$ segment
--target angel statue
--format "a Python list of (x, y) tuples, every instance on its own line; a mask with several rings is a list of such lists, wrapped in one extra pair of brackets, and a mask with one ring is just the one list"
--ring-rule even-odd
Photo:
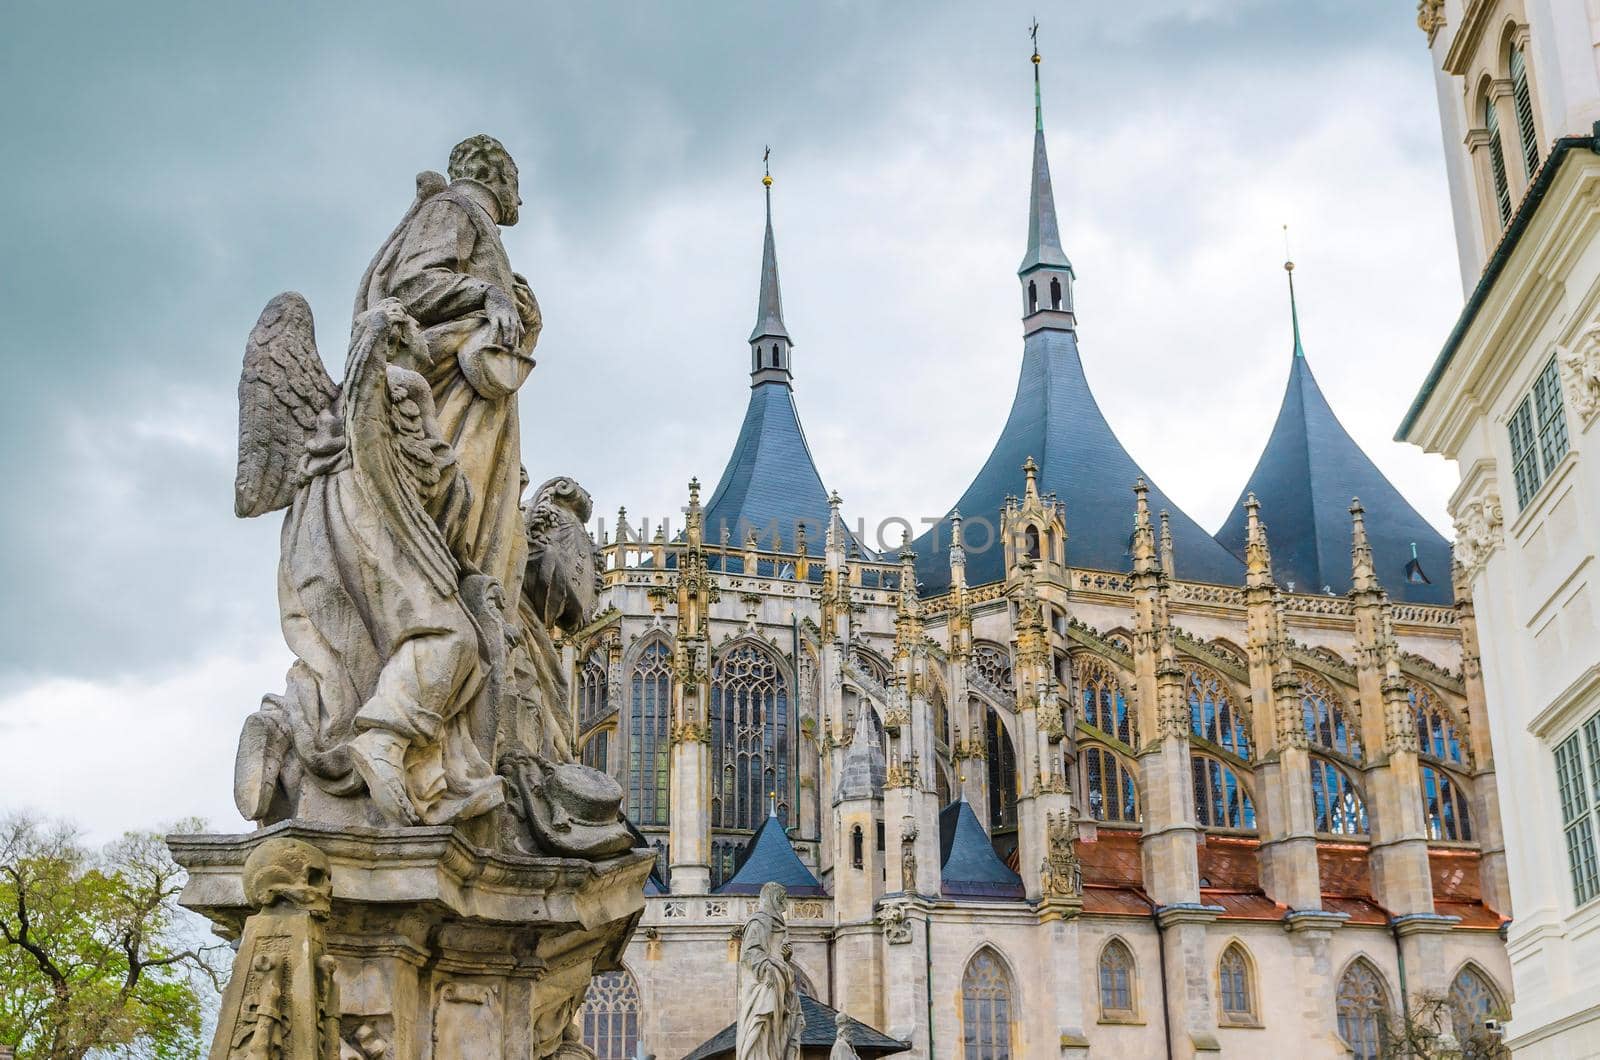
[(760, 892), (757, 911), (746, 925), (741, 938), (738, 969), (738, 1016), (736, 1026), (736, 1060), (798, 1060), (804, 1021), (795, 974), (791, 961), (784, 912), (786, 890), (780, 883), (766, 883)]
[(248, 341), (240, 387), (240, 444), (235, 511), (244, 518), (287, 509), (281, 540), (279, 595), (284, 636), (295, 657), (283, 695), (268, 695), (243, 726), (235, 775), (235, 800), (246, 818), (267, 823), (294, 817), (337, 824), (406, 825), (465, 822), (499, 811), (489, 833), (530, 852), (598, 858), (631, 846), (615, 780), (573, 762), (570, 699), (553, 636), (585, 624), (596, 599), (593, 543), (584, 526), (592, 506), (586, 492), (569, 479), (551, 479), (524, 510), (516, 393), (531, 371), (541, 315), (525, 280), (510, 270), (498, 226), (515, 223), (519, 202), (516, 166), (496, 139), (475, 135), (451, 152), (450, 175), (420, 173), (415, 201), (362, 277), (342, 386), (329, 379), (315, 346), (310, 307), (299, 294), (281, 294), (266, 307)]

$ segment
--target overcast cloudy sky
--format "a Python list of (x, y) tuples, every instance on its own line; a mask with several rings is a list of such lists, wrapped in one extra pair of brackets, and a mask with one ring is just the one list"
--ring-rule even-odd
[(355, 280), (411, 198), (415, 171), (443, 167), (451, 144), (478, 130), (500, 136), (520, 162), (526, 208), (505, 242), (545, 309), (540, 367), (523, 393), (525, 460), (535, 478), (566, 471), (590, 486), (602, 511), (676, 512), (691, 474), (715, 482), (743, 415), (760, 246), (762, 145), (772, 144), (778, 244), (802, 415), (820, 468), (854, 519), (942, 514), (985, 458), (1010, 404), (1021, 349), (1014, 271), (1024, 247), (1032, 102), (1026, 24), (1040, 15), (1046, 123), (1063, 236), (1076, 268), (1083, 359), (1104, 411), (1136, 458), (1204, 526), (1219, 526), (1262, 447), (1281, 398), (1290, 349), (1281, 224), (1290, 223), (1306, 346), (1320, 382), (1345, 424), (1415, 505), (1443, 529), (1453, 469), (1389, 439), (1461, 304), (1428, 56), (1408, 5), (1385, 0), (1149, 0), (1119, 5), (1059, 0), (1052, 4), (305, 4), (16, 4), (0, 37), (1, 320), (7, 382), (0, 396), (8, 492), (0, 511), (0, 812), (24, 806), (82, 821), (98, 837), (195, 813), (232, 829), (231, 766), (237, 726), (288, 663), (275, 620), (276, 517), (241, 523), (231, 516), (237, 377), (244, 339), (265, 301), (291, 287), (311, 299), (325, 357), (341, 363)]

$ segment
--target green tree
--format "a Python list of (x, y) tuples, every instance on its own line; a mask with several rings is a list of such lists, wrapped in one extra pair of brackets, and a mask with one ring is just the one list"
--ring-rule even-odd
[[(225, 945), (205, 945), (175, 901), (185, 878), (157, 834), (131, 832), (97, 852), (88, 849), (74, 829), (21, 816), (0, 819), (0, 1044), (15, 1048), (19, 1060), (79, 1060), (89, 1054), (160, 1059), (201, 1056), (203, 1014), (227, 965)], [(197, 830), (198, 822), (187, 822), (179, 830)]]

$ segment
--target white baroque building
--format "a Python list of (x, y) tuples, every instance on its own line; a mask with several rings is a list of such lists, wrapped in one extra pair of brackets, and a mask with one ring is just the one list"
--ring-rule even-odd
[(684, 524), (671, 532), (619, 522), (601, 543), (604, 611), (568, 643), (582, 758), (619, 778), (630, 817), (660, 854), (658, 871), (624, 967), (599, 980), (581, 1016), (585, 1037), (601, 1058), (727, 1056), (740, 928), (762, 882), (788, 886), (790, 935), (806, 995), (876, 1031), (861, 1054), (945, 1058), (1379, 1056), (1385, 1030), (1405, 1023), (1426, 997), (1442, 999), (1441, 1034), (1471, 1040), (1512, 1004), (1512, 982), (1501, 932), (1511, 906), (1473, 601), (1454, 592), (1449, 544), (1414, 511), (1344, 431), (1317, 385), (1290, 305), (1284, 400), (1267, 446), (1230, 519), (1211, 535), (1147, 480), (1107, 423), (1083, 375), (1073, 267), (1064, 250), (1049, 174), (1035, 55), (1036, 123), (1026, 250), (1019, 271), (1023, 339), (1014, 407), (971, 485), (943, 521), (894, 555), (876, 556), (853, 532), (814, 464), (796, 411), (794, 347), (780, 299), (770, 180), (756, 324), (749, 338), (749, 406), (723, 475), (708, 496), (690, 482)]
[(1456, 551), (1476, 614), (1492, 747), (1500, 778), (1514, 919), (1506, 932), (1516, 994), (1506, 1040), (1518, 1057), (1600, 1057), (1600, 670), (1600, 636), (1594, 620), (1596, 555), (1600, 548), (1600, 463), (1585, 455), (1600, 402), (1600, 161), (1595, 134), (1600, 112), (1600, 2), (1586, 0), (1422, 0), (1418, 17), (1432, 53), (1466, 304), (1397, 436), (1457, 462), (1462, 480), (1450, 503), (1457, 529)]

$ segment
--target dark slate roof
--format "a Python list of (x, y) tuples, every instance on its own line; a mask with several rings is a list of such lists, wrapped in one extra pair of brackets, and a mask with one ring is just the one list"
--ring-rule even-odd
[(839, 779), (834, 798), (836, 802), (846, 800), (881, 796), (886, 778), (886, 765), (882, 746), (866, 720), (866, 710), (864, 706), (858, 714), (853, 736), (842, 760)]
[[(1351, 588), (1351, 500), (1358, 496), (1365, 510), (1365, 522), (1380, 583), (1394, 600), (1445, 605), (1453, 602), (1450, 544), (1411, 506), (1342, 427), (1317, 384), (1302, 347), (1296, 319), (1294, 352), (1285, 395), (1267, 445), (1230, 515), (1215, 538), (1237, 557), (1245, 554), (1247, 516), (1242, 505), (1252, 491), (1261, 505), (1260, 517), (1267, 528), (1275, 581), (1298, 592), (1317, 594), (1326, 588), (1341, 596)], [(1414, 544), (1421, 571), (1432, 583), (1411, 582), (1406, 575)]]
[[(1071, 566), (1116, 571), (1131, 570), (1130, 546), (1135, 511), (1134, 482), (1145, 474), (1118, 440), (1096, 402), (1085, 377), (1074, 331), (1043, 329), (1026, 336), (1018, 385), (1009, 417), (990, 456), (955, 507), (963, 515), (967, 578), (972, 586), (1004, 579), (1004, 555), (998, 537), (999, 512), (1007, 496), (1022, 493), (1024, 461), (1031, 456), (1038, 462), (1040, 493), (1053, 493), (1066, 505), (1067, 559)], [(1170, 511), (1177, 574), (1180, 578), (1223, 584), (1241, 584), (1244, 566), (1152, 483), (1149, 499), (1152, 508)], [(948, 515), (912, 545), (917, 554), (917, 576), (925, 592), (938, 593), (948, 588), (950, 529)], [(976, 520), (986, 520), (989, 533)]]
[(1004, 864), (995, 851), (988, 835), (964, 798), (959, 798), (940, 812), (941, 874), (942, 896), (950, 898), (1024, 898), (1024, 888), (1019, 876)]
[[(800, 1045), (808, 1052), (831, 1047), (836, 1041), (839, 1013), (827, 1005), (802, 992), (800, 1001), (804, 1022)], [(911, 1044), (893, 1038), (855, 1020), (847, 1022), (846, 1037), (859, 1055), (865, 1059), (893, 1055), (908, 1051)], [(728, 1026), (690, 1053), (684, 1060), (718, 1060), (735, 1055), (737, 1023)]]
[(765, 883), (774, 882), (782, 884), (791, 896), (823, 896), (827, 891), (800, 859), (775, 813), (771, 812), (741, 853), (738, 866), (733, 876), (714, 892), (718, 894), (758, 894)]
[(741, 547), (751, 527), (757, 531), (761, 548), (771, 548), (771, 526), (776, 525), (784, 550), (794, 550), (797, 525), (805, 524), (808, 555), (822, 555), (830, 512), (827, 495), (801, 428), (790, 385), (777, 381), (766, 381), (753, 385), (745, 417), (729, 461), (704, 512), (704, 532), (707, 543), (721, 544), (722, 527), (727, 526), (729, 546)]

